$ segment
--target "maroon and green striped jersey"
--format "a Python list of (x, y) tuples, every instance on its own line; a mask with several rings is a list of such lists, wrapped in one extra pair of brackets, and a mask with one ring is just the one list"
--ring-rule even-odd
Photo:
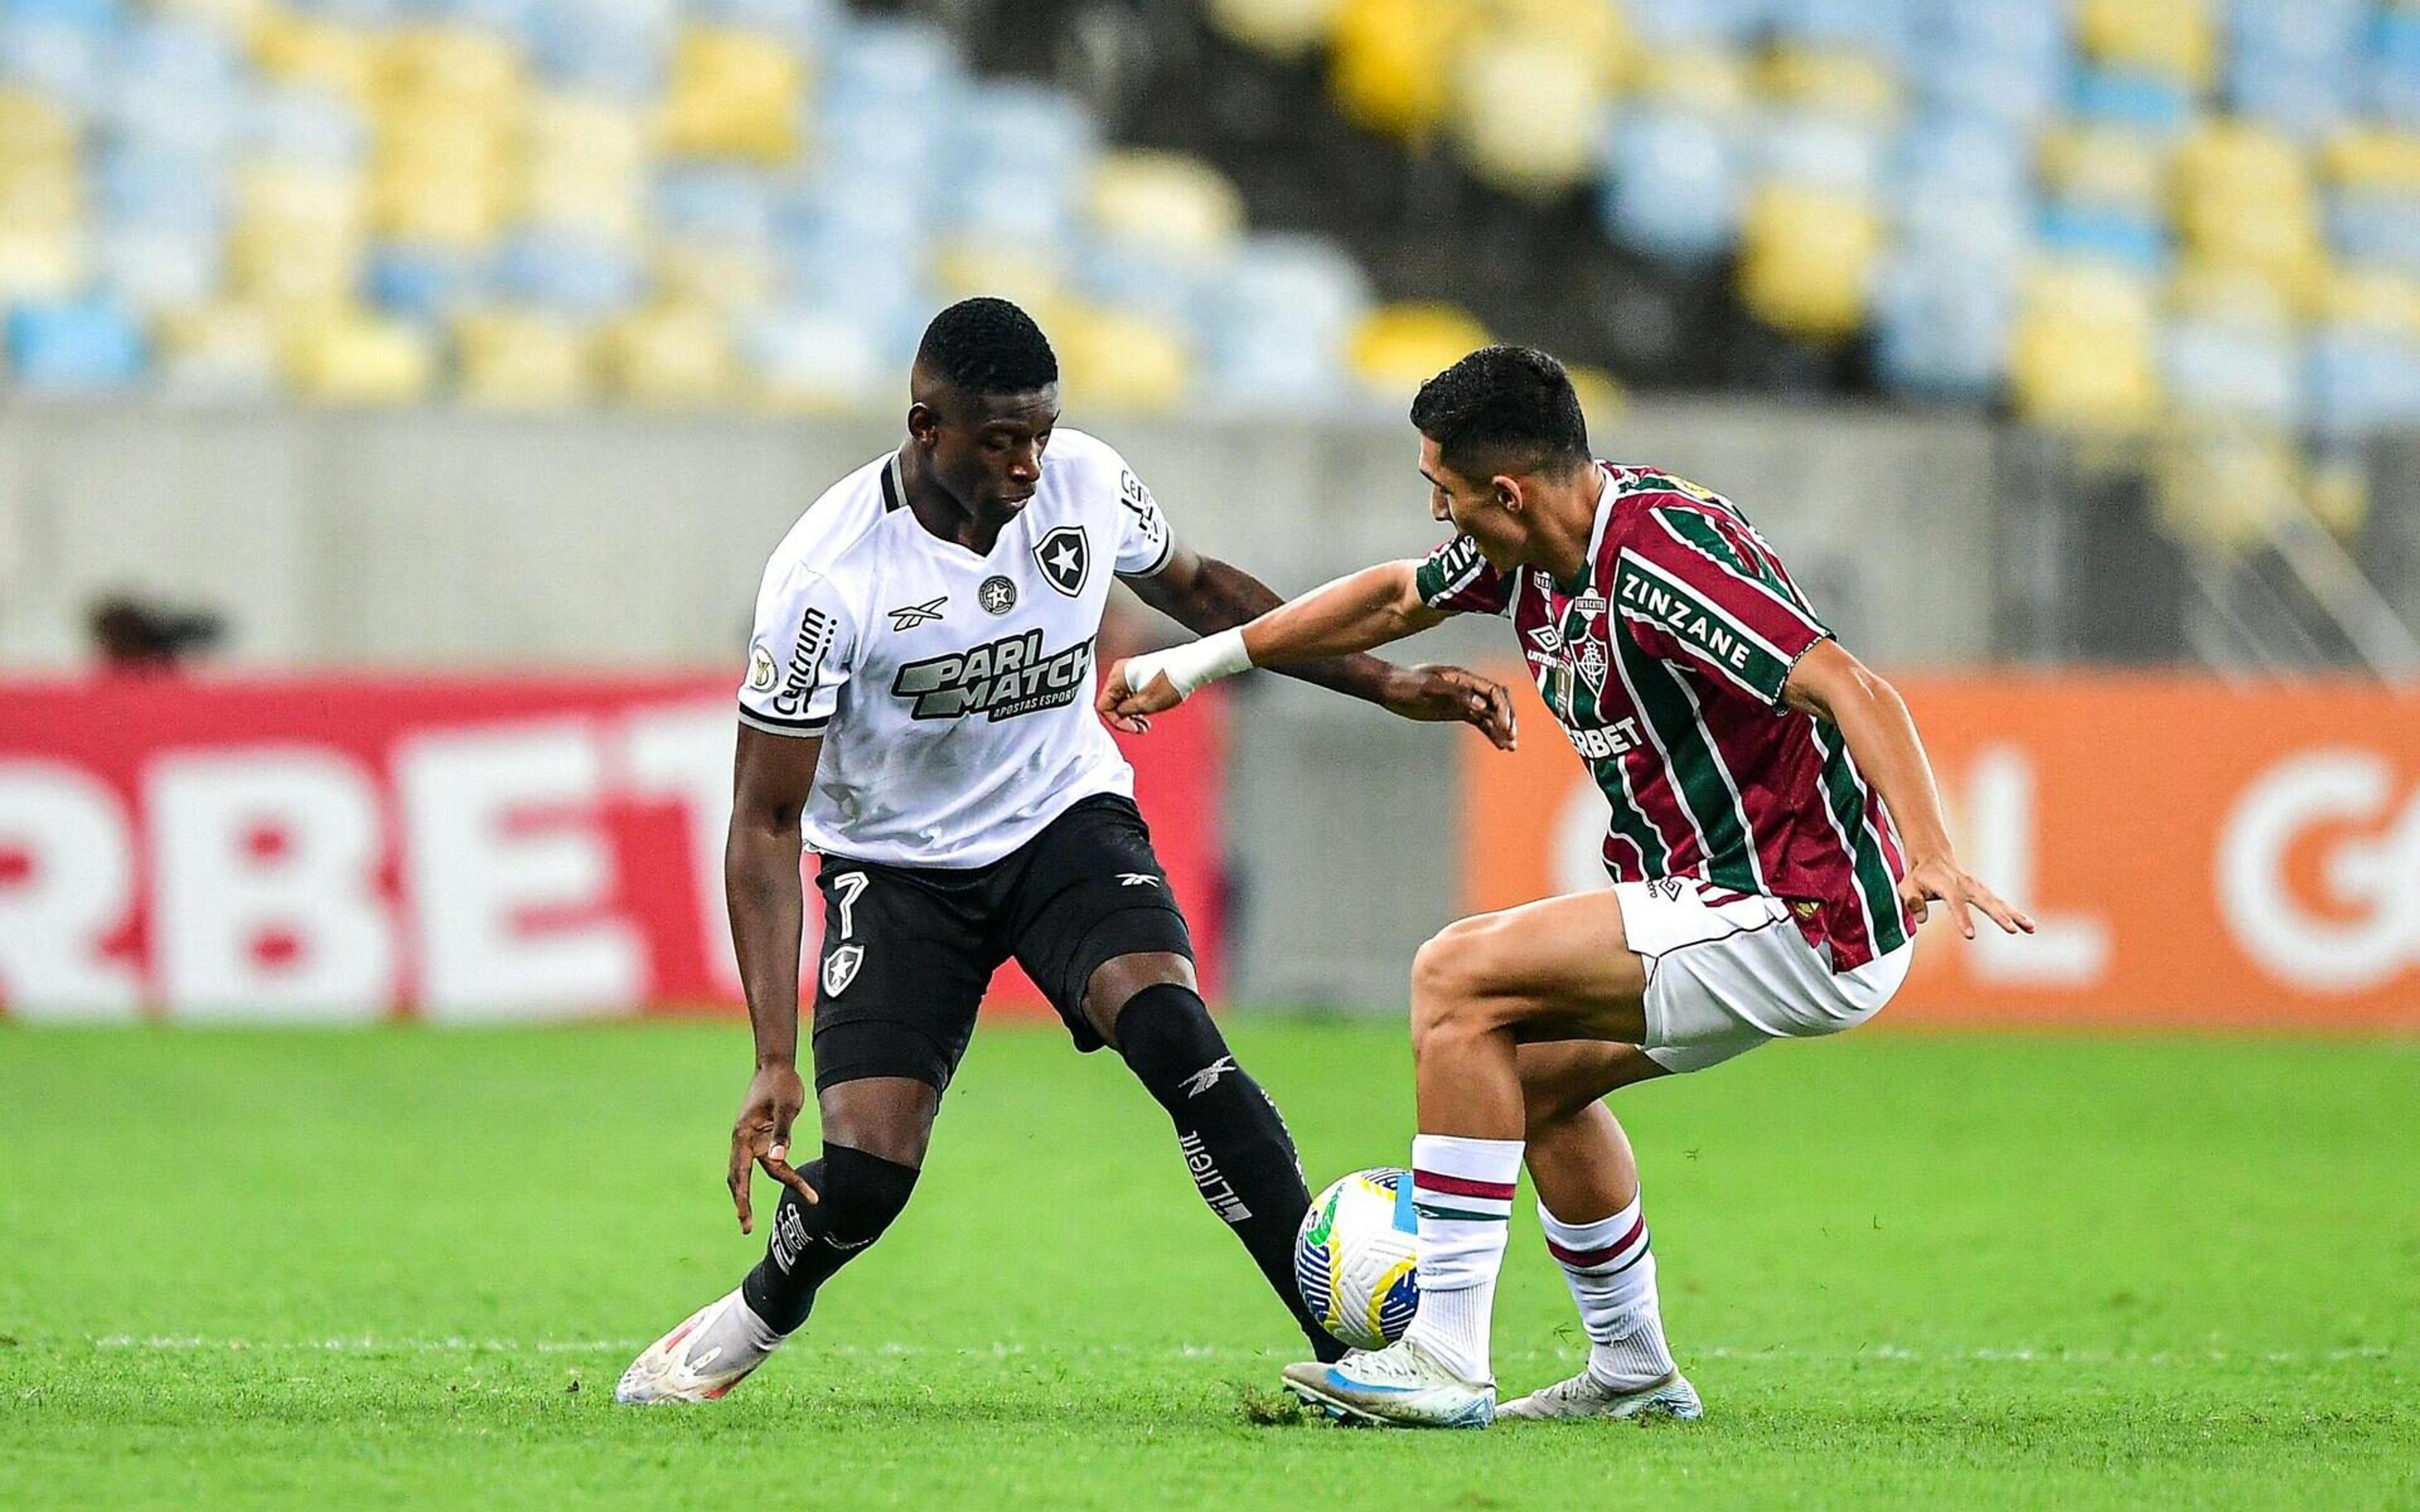
[(1796, 659), (1830, 635), (1769, 546), (1731, 502), (1696, 485), (1652, 470), (1601, 464), (1607, 478), (1584, 570), (1568, 584), (1533, 566), (1497, 572), (1466, 534), (1437, 548), (1418, 570), (1419, 596), (1435, 609), (1508, 614), (1541, 693), (1613, 809), (1603, 859), (1616, 881), (1682, 876), (1790, 902), (1803, 933), (1843, 972), (1904, 944), (1913, 926), (1896, 893), (1905, 862), (1880, 796), (1865, 782), (1837, 727), (1781, 703), (1782, 688)]

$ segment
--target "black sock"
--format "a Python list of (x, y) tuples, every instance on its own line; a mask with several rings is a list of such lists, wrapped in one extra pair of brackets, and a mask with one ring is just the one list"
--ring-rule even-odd
[(1143, 990), (1125, 1004), (1114, 1023), (1120, 1052), (1144, 1086), (1171, 1116), (1189, 1172), (1207, 1205), (1232, 1227), (1322, 1360), (1340, 1358), (1343, 1348), (1319, 1326), (1301, 1302), (1294, 1267), (1294, 1243), (1310, 1201), (1292, 1139), (1272, 1100), (1235, 1062), (1198, 994), (1183, 986), (1165, 982)]
[(827, 1144), (821, 1158), (798, 1169), (821, 1200), (811, 1206), (783, 1187), (768, 1238), (767, 1257), (748, 1273), (740, 1288), (747, 1305), (773, 1331), (785, 1335), (800, 1327), (810, 1313), (819, 1286), (879, 1236), (906, 1206), (919, 1174), (918, 1170), (847, 1147)]

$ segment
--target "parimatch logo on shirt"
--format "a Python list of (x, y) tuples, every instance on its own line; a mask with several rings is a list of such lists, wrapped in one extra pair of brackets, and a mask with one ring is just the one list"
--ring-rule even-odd
[(994, 722), (1074, 702), (1090, 687), (1094, 640), (1045, 657), (1041, 629), (1037, 627), (961, 652), (901, 666), (891, 690), (897, 696), (915, 700), (911, 717), (920, 719), (956, 719), (982, 713)]

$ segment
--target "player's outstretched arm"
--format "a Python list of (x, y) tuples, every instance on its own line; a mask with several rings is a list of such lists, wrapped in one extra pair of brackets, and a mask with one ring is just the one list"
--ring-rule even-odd
[(1147, 728), (1147, 716), (1172, 706), (1206, 682), (1259, 665), (1365, 699), (1408, 718), (1470, 722), (1501, 748), (1512, 748), (1516, 735), (1510, 694), (1499, 685), (1456, 667), (1397, 667), (1364, 653), (1438, 624), (1448, 615), (1422, 603), (1413, 580), (1419, 563), (1402, 561), (1362, 570), (1285, 604), (1249, 574), (1213, 559), (1195, 558), (1134, 585), (1147, 602), (1205, 637), (1200, 641), (1115, 664), (1106, 679), (1096, 705), (1105, 720), (1128, 732)]
[(812, 790), (821, 737), (773, 735), (742, 722), (737, 730), (733, 811), (725, 849), (725, 886), (729, 917), (754, 1040), (755, 1071), (732, 1131), (727, 1180), (743, 1233), (752, 1229), (750, 1180), (756, 1165), (813, 1204), (818, 1196), (786, 1160), (793, 1124), (806, 1096), (797, 1068), (799, 987), (803, 910), (800, 816)]
[(1783, 702), (1836, 725), (1859, 768), (1882, 796), (1906, 847), (1908, 869), (1899, 892), (1920, 922), (1935, 901), (1948, 904), (1963, 936), (1975, 937), (1972, 910), (1978, 908), (2008, 933), (2033, 933), (2033, 921), (1964, 870), (1955, 856), (1931, 766), (1905, 702), (1889, 684), (1833, 640), (1818, 641), (1792, 669), (1782, 693)]

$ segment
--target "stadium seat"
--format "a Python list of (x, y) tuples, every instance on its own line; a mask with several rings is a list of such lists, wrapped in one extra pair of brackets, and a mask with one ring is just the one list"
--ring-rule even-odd
[(1173, 262), (1200, 267), (1217, 266), (1231, 255), (1241, 237), (1245, 217), (1241, 193), (1228, 178), (1205, 162), (1184, 154), (1132, 149), (1104, 155), (1093, 171), (1086, 196), (1093, 223), (1106, 237), (1150, 249)]
[(1423, 382), (1467, 353), (1490, 342), (1485, 327), (1459, 307), (1438, 303), (1400, 303), (1378, 307), (1364, 316), (1354, 330), (1349, 349), (1354, 374), (1368, 390), (1388, 400), (1408, 399)]
[(302, 316), (285, 338), (286, 369), (296, 392), (307, 398), (334, 404), (376, 405), (409, 403), (427, 394), (437, 367), (432, 341), (423, 327), (349, 307), (335, 306)]
[(1609, 234), (1620, 243), (1665, 263), (1685, 265), (1709, 261), (1729, 248), (1736, 232), (1742, 197), (1735, 143), (1720, 123), (1699, 112), (1652, 105), (1625, 115), (1612, 131), (1601, 214)]
[(1051, 314), (1051, 339), (1061, 360), (1063, 387), (1071, 404), (1097, 409), (1139, 413), (1167, 411), (1186, 398), (1192, 368), (1186, 335), (1176, 327), (1136, 314), (1063, 301)]
[(1853, 119), (1878, 126), (1891, 122), (1898, 116), (1900, 98), (1897, 78), (1886, 58), (1851, 50), (1786, 45), (1776, 49), (1765, 61), (1761, 76), (1762, 93), (1772, 100), (1808, 111)]
[(777, 164), (792, 161), (799, 153), (798, 99), (805, 75), (804, 62), (783, 39), (768, 35), (721, 27), (691, 26), (682, 34), (674, 59), (662, 129), (665, 149), (673, 154)]
[(2148, 283), (2119, 268), (2089, 262), (2048, 265), (2028, 275), (2011, 338), (2009, 376), (2012, 401), (2020, 417), (2055, 427), (2126, 432), (2146, 428), (2159, 412), (2160, 393), (2154, 354), (2155, 315)]
[(16, 386), (27, 392), (63, 393), (119, 389), (138, 381), (146, 363), (146, 347), (136, 321), (111, 298), (101, 296), (55, 300), (20, 300), (8, 312), (6, 330), (8, 363)]
[(723, 321), (708, 311), (675, 305), (656, 305), (618, 317), (606, 328), (604, 347), (605, 370), (610, 393), (641, 406), (658, 409), (703, 409), (725, 404), (738, 397), (737, 373), (728, 331)]
[(1452, 132), (1465, 162), (1480, 178), (1513, 193), (1557, 194), (1581, 180), (1591, 165), (1606, 107), (1598, 55), (1573, 48), (1567, 41), (1543, 30), (1493, 35), (1463, 50), (1455, 68)]
[(158, 320), (157, 362), (163, 394), (171, 398), (212, 401), (266, 397), (276, 391), (283, 377), (274, 324), (261, 306), (245, 302), (220, 301), (170, 311)]
[(1342, 0), (1335, 26), (1331, 86), (1344, 114), (1362, 125), (1413, 144), (1425, 143), (1447, 116), (1454, 48), (1464, 17), (1455, 0)]
[(527, 112), (520, 201), (528, 220), (540, 225), (623, 245), (637, 241), (644, 222), (650, 150), (648, 134), (640, 116), (604, 100), (546, 91), (532, 100)]
[(2222, 424), (2180, 427), (2162, 439), (2154, 475), (2160, 518), (2171, 535), (2228, 551), (2242, 551), (2269, 539), (2280, 519), (2297, 506), (2302, 487), (2301, 466), (2287, 436), (2266, 426)]
[(1849, 336), (1864, 322), (1871, 269), (1882, 243), (1882, 226), (1870, 205), (1860, 197), (1815, 188), (1770, 183), (1752, 193), (1744, 220), (1739, 281), (1740, 295), (1749, 311), (1776, 329), (1817, 342), (1834, 342)]
[(1206, 10), (1213, 24), (1225, 35), (1273, 56), (1289, 61), (1301, 58), (1328, 38), (1342, 0), (1208, 0)]
[(2076, 34), (2083, 53), (2093, 61), (2166, 75), (2196, 90), (2208, 87), (2213, 79), (2218, 40), (2212, 0), (2081, 0), (2076, 8)]
[(452, 324), (453, 347), (459, 394), (465, 403), (489, 409), (564, 409), (588, 402), (596, 393), (594, 342), (585, 328), (538, 308), (489, 308), (466, 310)]
[(862, 405), (897, 387), (898, 378), (891, 363), (885, 333), (841, 309), (801, 306), (769, 311), (752, 317), (741, 326), (737, 343), (753, 404), (779, 413), (818, 413)]

